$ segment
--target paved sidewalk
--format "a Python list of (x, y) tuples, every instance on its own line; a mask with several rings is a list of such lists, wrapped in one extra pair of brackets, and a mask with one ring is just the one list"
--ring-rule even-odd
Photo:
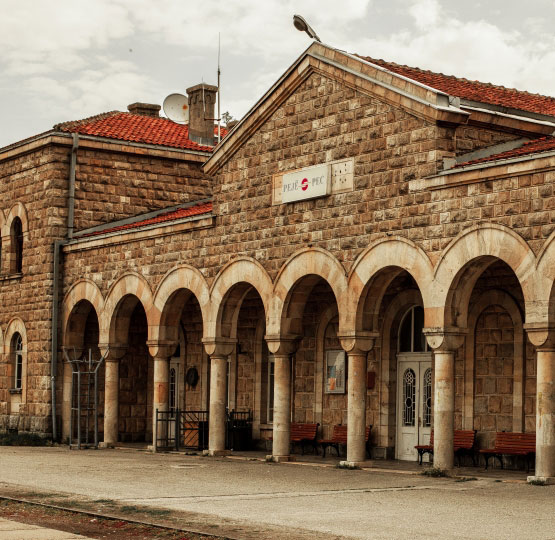
[(152, 517), (163, 509), (177, 513), (185, 527), (249, 540), (332, 539), (345, 538), (366, 540), (391, 539), (427, 540), (431, 539), (544, 540), (555, 538), (555, 486), (542, 487), (525, 484), (525, 471), (492, 471), (487, 474), (480, 468), (464, 469), (468, 479), (429, 478), (417, 474), (423, 469), (414, 464), (370, 462), (365, 470), (346, 470), (334, 468), (338, 460), (300, 457), (297, 463), (272, 464), (261, 461), (255, 453), (222, 458), (177, 454), (155, 454), (128, 449), (70, 451), (66, 447), (40, 448), (0, 447), (0, 495), (35, 493), (35, 499), (64, 506), (64, 500), (74, 504), (88, 500), (109, 506), (111, 500), (132, 512), (135, 508), (147, 509)]
[(83, 536), (65, 532), (22, 523), (15, 521), (0, 518), (0, 538), (3, 540), (86, 540), (89, 538)]

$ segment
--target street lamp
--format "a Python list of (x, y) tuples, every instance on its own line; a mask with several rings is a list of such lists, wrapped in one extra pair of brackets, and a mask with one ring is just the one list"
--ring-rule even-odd
[(310, 26), (302, 16), (298, 15), (294, 15), (293, 20), (294, 25), (298, 30), (302, 32), (306, 32), (310, 38), (320, 42), (322, 42), (316, 33)]

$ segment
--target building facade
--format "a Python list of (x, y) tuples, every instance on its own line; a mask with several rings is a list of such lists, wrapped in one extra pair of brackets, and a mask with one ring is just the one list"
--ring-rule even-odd
[[(353, 465), (365, 460), (365, 430), (370, 425), (374, 457), (415, 458), (414, 445), (426, 442), (434, 429), (434, 464), (443, 469), (453, 468), (453, 429), (476, 429), (478, 447), (491, 447), (497, 431), (536, 432), (536, 477), (551, 481), (555, 476), (555, 303), (553, 294), (555, 245), (555, 99), (355, 56), (314, 42), (216, 147), (169, 148), (170, 136), (143, 144), (132, 138), (139, 128), (100, 131), (95, 119), (58, 126), (49, 143), (25, 142), (3, 150), (4, 188), (2, 305), (9, 306), (0, 319), (4, 350), (1, 404), (5, 426), (47, 433), (58, 423), (62, 438), (69, 437), (69, 366), (62, 362), (61, 349), (107, 354), (101, 377), (101, 432), (105, 444), (153, 439), (153, 411), (176, 407), (210, 411), (210, 453), (225, 454), (225, 409), (253, 410), (255, 438), (271, 439), (273, 459), (288, 460), (290, 421), (318, 423), (325, 438), (336, 424), (348, 424), (347, 461)], [(59, 344), (56, 363), (49, 354), (55, 294), (59, 294)], [(53, 249), (34, 248), (61, 239), (59, 290), (54, 286)], [(70, 235), (70, 209), (72, 173), (75, 177), (74, 225)], [(16, 270), (18, 238), (23, 238), (22, 273)], [(192, 367), (199, 374), (198, 383), (185, 376)]]

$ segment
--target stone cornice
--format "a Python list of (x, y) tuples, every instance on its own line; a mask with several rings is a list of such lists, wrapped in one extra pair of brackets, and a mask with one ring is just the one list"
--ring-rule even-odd
[[(200, 163), (204, 163), (208, 157), (207, 153), (190, 150), (147, 144), (130, 142), (113, 139), (83, 135), (79, 135), (79, 147), (100, 151), (105, 151), (140, 155)], [(72, 146), (72, 133), (50, 131), (39, 135), (33, 138), (11, 145), (0, 150), (0, 162), (33, 152), (50, 145)]]
[(486, 162), (450, 169), (430, 177), (409, 181), (409, 192), (415, 192), (451, 188), (469, 184), (520, 176), (530, 174), (535, 174), (555, 170), (555, 152), (545, 152), (541, 154), (534, 154), (496, 161)]
[(140, 228), (124, 230), (75, 240), (63, 246), (63, 253), (70, 253), (77, 252), (109, 246), (127, 244), (131, 242), (165, 236), (169, 236), (201, 229), (210, 228), (214, 226), (215, 222), (215, 216), (211, 214), (209, 215), (193, 216), (174, 221), (164, 225), (164, 223), (157, 223)]

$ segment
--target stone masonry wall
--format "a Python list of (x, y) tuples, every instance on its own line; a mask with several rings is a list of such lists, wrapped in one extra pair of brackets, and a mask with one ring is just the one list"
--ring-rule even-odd
[[(79, 148), (77, 155), (75, 213), (75, 227), (76, 231), (158, 209), (210, 197), (212, 188), (210, 179), (201, 171), (199, 162), (189, 162), (146, 154), (141, 155), (87, 148)], [(166, 156), (171, 156), (172, 152), (167, 152)]]

